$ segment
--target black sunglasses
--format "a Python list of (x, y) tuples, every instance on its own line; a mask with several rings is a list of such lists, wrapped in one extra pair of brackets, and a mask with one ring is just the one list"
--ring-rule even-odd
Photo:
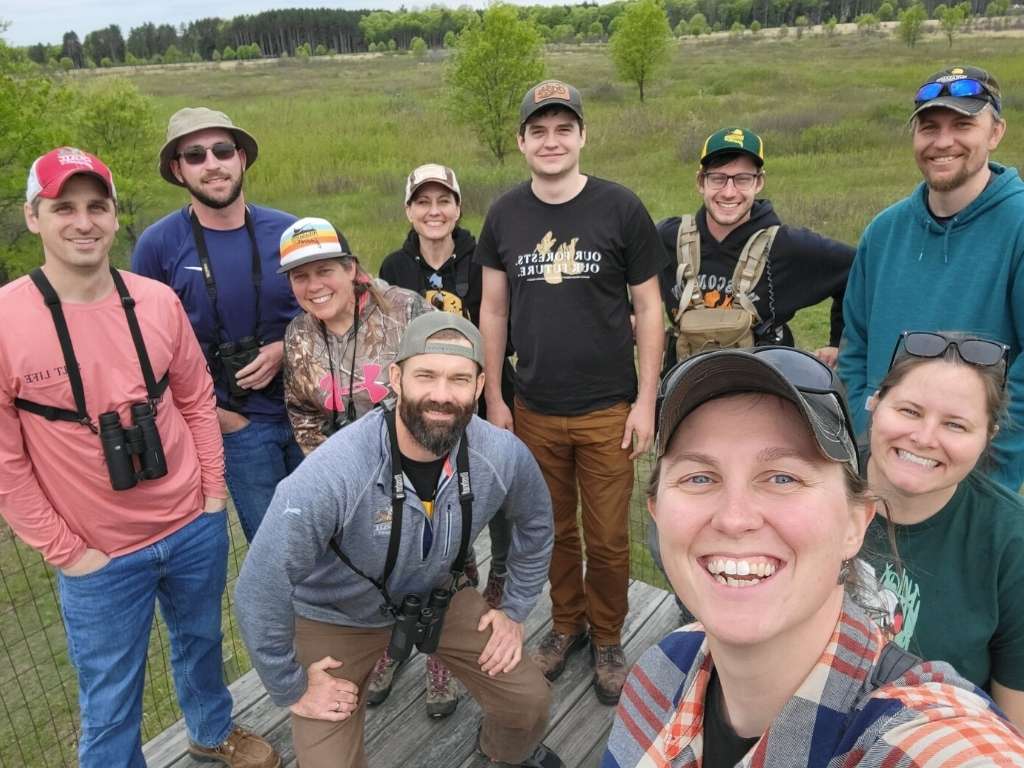
[(936, 98), (944, 92), (953, 97), (976, 97), (986, 98), (992, 102), (997, 112), (1000, 111), (1000, 100), (982, 81), (972, 78), (963, 78), (949, 82), (930, 82), (923, 85), (919, 88), (915, 97), (915, 104), (920, 104)]
[(194, 145), (189, 147), (177, 155), (178, 159), (182, 159), (189, 165), (202, 165), (206, 160), (208, 151), (212, 153), (217, 160), (224, 161), (229, 160), (235, 156), (237, 150), (237, 146), (230, 142), (216, 142), (210, 148), (200, 145)]
[(904, 331), (900, 336), (893, 351), (889, 366), (890, 370), (900, 356), (901, 349), (904, 355), (921, 358), (942, 358), (949, 348), (953, 347), (963, 362), (980, 367), (990, 367), (1003, 364), (1003, 375), (1002, 386), (1005, 387), (1008, 370), (1009, 347), (1004, 344), (980, 338), (969, 337), (963, 338), (950, 338), (940, 333), (930, 332)]

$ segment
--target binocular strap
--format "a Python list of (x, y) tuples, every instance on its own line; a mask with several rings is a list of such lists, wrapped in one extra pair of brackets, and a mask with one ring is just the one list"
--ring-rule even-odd
[[(330, 539), (329, 545), (340, 560), (354, 572), (374, 585), (385, 599), (383, 610), (394, 615), (398, 615), (399, 607), (392, 599), (387, 589), (387, 584), (396, 564), (400, 547), (403, 512), (405, 499), (404, 476), (397, 436), (395, 410), (384, 408), (383, 415), (388, 430), (391, 455), (391, 483), (392, 517), (387, 556), (383, 573), (379, 580), (368, 575), (353, 564), (337, 542), (342, 533)], [(468, 436), (465, 430), (461, 436), (456, 458), (456, 480), (458, 485), (461, 513), (461, 539), (458, 554), (450, 569), (452, 579), (451, 592), (459, 590), (458, 582), (463, 573), (471, 542), (472, 510), (473, 497), (468, 462)]]

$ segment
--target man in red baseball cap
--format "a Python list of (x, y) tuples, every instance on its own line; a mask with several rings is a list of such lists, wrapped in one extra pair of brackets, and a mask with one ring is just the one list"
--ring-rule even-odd
[(0, 288), (0, 506), (0, 512), (17, 535), (56, 568), (70, 659), (78, 673), (81, 728), (78, 751), (81, 768), (142, 767), (141, 722), (145, 663), (155, 604), (158, 600), (173, 642), (172, 667), (194, 755), (238, 768), (272, 768), (281, 764), (270, 744), (232, 724), (232, 701), (221, 672), (221, 601), (226, 579), (227, 540), (223, 454), (211, 379), (187, 317), (173, 291), (156, 281), (110, 268), (109, 252), (118, 228), (115, 185), (110, 170), (97, 156), (64, 146), (39, 157), (30, 168), (26, 189), (25, 218), (29, 230), (41, 238), (43, 266)]

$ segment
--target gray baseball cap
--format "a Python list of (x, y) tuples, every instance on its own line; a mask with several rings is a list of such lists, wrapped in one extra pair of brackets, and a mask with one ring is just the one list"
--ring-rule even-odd
[[(395, 362), (399, 363), (411, 357), (422, 354), (446, 354), (460, 356), (475, 361), (482, 369), (484, 364), (482, 337), (477, 328), (468, 320), (457, 314), (435, 310), (419, 315), (408, 324), (401, 340)], [(430, 341), (430, 337), (444, 330), (455, 330), (471, 343), (469, 347), (447, 341)]]
[(525, 95), (521, 104), (520, 113), (520, 127), (536, 112), (546, 107), (554, 105), (563, 107), (575, 113), (581, 121), (584, 120), (582, 102), (579, 91), (574, 87), (559, 80), (546, 80), (530, 88)]
[(229, 117), (222, 112), (203, 107), (191, 107), (181, 109), (174, 113), (169, 120), (165, 142), (159, 154), (159, 174), (168, 182), (177, 186), (183, 186), (170, 170), (170, 162), (174, 159), (177, 146), (180, 139), (194, 132), (216, 128), (227, 130), (234, 136), (237, 146), (246, 153), (246, 171), (255, 163), (258, 155), (258, 144), (252, 135), (235, 125)]

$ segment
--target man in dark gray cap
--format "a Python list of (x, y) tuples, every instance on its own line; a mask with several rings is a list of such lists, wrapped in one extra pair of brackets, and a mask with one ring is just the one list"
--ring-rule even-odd
[[(524, 623), (544, 587), (551, 552), (552, 524), (550, 500), (540, 472), (528, 450), (515, 436), (473, 416), (484, 383), (482, 338), (469, 320), (451, 313), (429, 312), (410, 321), (389, 374), (397, 399), (395, 410), (376, 409), (330, 437), (280, 484), (240, 574), (235, 596), (240, 627), (255, 667), (274, 703), (291, 708), (295, 753), (302, 768), (343, 768), (366, 765), (363, 737), (367, 679), (384, 650), (401, 662), (414, 648), (439, 656), (479, 703), (484, 713), (478, 748), (498, 765), (556, 768), (563, 762), (539, 742), (549, 721), (550, 689), (540, 669), (523, 655)], [(500, 607), (492, 610), (477, 590), (467, 588), (463, 570), (469, 546), (499, 508), (504, 508), (513, 531), (505, 589)], [(448, 744), (441, 753), (421, 756), (420, 765), (461, 763)]]
[(295, 441), (285, 410), (281, 372), (284, 329), (299, 310), (286, 276), (278, 274), (280, 235), (297, 217), (272, 209), (246, 203), (242, 190), (245, 173), (258, 158), (258, 145), (254, 138), (222, 112), (200, 107), (181, 109), (170, 117), (165, 144), (159, 153), (159, 172), (166, 181), (189, 190), (190, 204), (162, 219), (143, 231), (132, 257), (132, 270), (170, 285), (180, 297), (206, 356), (215, 384), (219, 420), (224, 442), (227, 484), (246, 537), (251, 542), (278, 482), (298, 465), (304, 455)]
[(855, 428), (862, 434), (870, 421), (865, 405), (888, 371), (895, 344), (904, 330), (937, 331), (962, 329), (1009, 346), (1008, 388), (1009, 396), (1008, 417), (991, 445), (992, 477), (1016, 493), (1024, 480), (1024, 327), (1024, 184), (1017, 170), (990, 160), (1006, 132), (1001, 89), (992, 73), (967, 65), (947, 68), (930, 76), (916, 91), (911, 118), (914, 157), (924, 180), (910, 196), (885, 209), (869, 224), (861, 238), (848, 281), (843, 310), (845, 323), (838, 370), (847, 388)]
[[(620, 635), (626, 614), (629, 567), (628, 521), (634, 458), (649, 449), (654, 432), (654, 405), (663, 348), (663, 309), (657, 277), (667, 259), (649, 214), (635, 194), (620, 185), (580, 172), (580, 155), (587, 139), (579, 90), (567, 83), (550, 79), (528, 89), (521, 106), (518, 144), (532, 178), (503, 195), (489, 210), (473, 258), (484, 267), (480, 327), (487, 344), (487, 417), (493, 424), (511, 429), (514, 415), (501, 399), (499, 379), (508, 331), (518, 358), (514, 420), (516, 434), (530, 447), (548, 482), (554, 508), (555, 542), (550, 571), (553, 627), (533, 657), (551, 681), (560, 675), (570, 654), (591, 645), (596, 696), (605, 704), (617, 703), (627, 671)], [(582, 501), (582, 537), (576, 513)], [(630, 321), (631, 309), (635, 314), (635, 343)]]

